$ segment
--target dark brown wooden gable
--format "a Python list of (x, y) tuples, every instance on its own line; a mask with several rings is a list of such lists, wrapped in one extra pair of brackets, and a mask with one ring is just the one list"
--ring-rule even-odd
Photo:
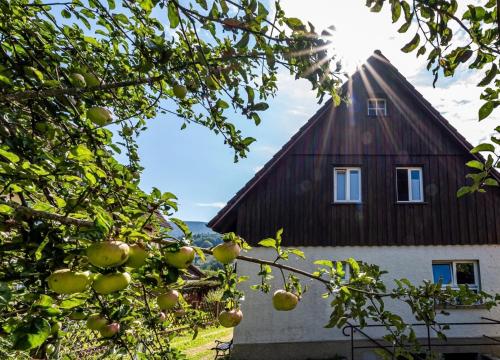
[[(364, 68), (354, 75), (347, 87), (353, 101), (336, 108), (327, 105), (282, 149), (256, 178), (249, 182), (218, 216), (209, 224), (219, 231), (235, 231), (253, 244), (265, 237), (272, 236), (278, 228), (284, 227), (284, 244), (292, 246), (402, 245), (456, 244), (500, 244), (500, 192), (493, 188), (486, 194), (478, 194), (462, 199), (456, 199), (456, 191), (465, 181), (466, 170), (464, 163), (472, 158), (467, 149), (468, 145), (398, 72), (382, 58), (375, 56), (370, 59)], [(333, 204), (333, 168), (337, 165), (354, 165), (362, 167), (363, 204)], [(395, 187), (395, 166), (422, 166), (424, 179), (424, 204), (396, 204)], [(369, 117), (366, 113), (366, 100), (372, 96), (388, 98), (388, 115), (384, 117)]]

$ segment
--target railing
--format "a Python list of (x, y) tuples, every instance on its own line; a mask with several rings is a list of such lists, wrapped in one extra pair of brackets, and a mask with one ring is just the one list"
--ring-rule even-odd
[[(382, 349), (394, 359), (395, 359), (395, 353), (390, 349), (394, 347), (381, 339), (376, 339), (371, 336), (365, 331), (363, 329), (368, 328), (385, 327), (385, 325), (375, 324), (366, 325), (362, 329), (359, 325), (355, 325), (348, 323), (342, 330), (345, 337), (350, 337), (351, 353), (351, 360), (354, 360), (355, 351), (358, 349)], [(482, 337), (489, 340), (489, 342), (483, 342), (460, 344), (455, 343), (451, 344), (443, 343), (436, 344), (432, 342), (431, 331), (430, 326), (424, 323), (412, 323), (411, 326), (416, 327), (422, 326), (427, 327), (427, 334), (425, 344), (420, 344), (427, 349), (427, 351), (431, 352), (433, 347), (437, 346), (441, 347), (452, 346), (458, 347), (465, 346), (500, 346), (500, 339), (489, 336), (483, 334)], [(448, 326), (472, 326), (481, 325), (500, 326), (500, 321), (498, 320), (485, 317), (480, 317), (482, 321), (474, 322), (442, 322), (435, 325)], [(367, 340), (374, 345), (355, 344), (360, 340)], [(414, 358), (421, 359), (425, 359), (427, 357), (416, 354)], [(361, 335), (363, 339), (355, 339), (355, 334), (357, 333)], [(411, 345), (402, 345), (402, 347), (408, 347)]]

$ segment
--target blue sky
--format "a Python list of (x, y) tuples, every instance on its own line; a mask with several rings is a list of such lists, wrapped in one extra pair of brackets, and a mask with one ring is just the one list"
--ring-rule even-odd
[[(173, 116), (161, 115), (149, 122), (147, 131), (139, 137), (140, 153), (144, 169), (141, 186), (148, 191), (153, 185), (164, 191), (170, 191), (178, 196), (180, 209), (176, 216), (184, 220), (208, 221), (272, 156), (319, 108), (307, 82), (295, 80), (284, 72), (279, 77), (279, 93), (270, 103), (270, 109), (261, 115), (262, 123), (257, 127), (251, 122), (235, 115), (233, 119), (246, 136), (256, 137), (257, 141), (252, 145), (249, 157), (234, 164), (232, 150), (223, 144), (222, 138), (199, 126), (192, 125), (181, 131), (181, 122)], [(288, 15), (311, 21), (319, 30), (333, 24), (337, 29), (333, 39), (336, 49), (331, 49), (343, 57), (349, 72), (353, 72), (375, 49), (379, 49), (454, 126), (475, 145), (485, 139), (493, 131), (495, 114), (488, 120), (477, 123), (477, 110), (480, 105), (479, 96), (480, 90), (475, 86), (481, 77), (465, 70), (458, 72), (453, 79), (440, 79), (436, 89), (432, 88), (432, 78), (425, 68), (425, 58), (415, 59), (415, 54), (404, 54), (399, 49), (414, 36), (411, 30), (406, 34), (397, 33), (398, 25), (392, 25), (387, 9), (378, 14), (371, 13), (364, 5), (364, 0), (308, 0), (306, 6), (304, 1), (282, 0), (282, 6)], [(460, 42), (460, 32), (457, 37)]]

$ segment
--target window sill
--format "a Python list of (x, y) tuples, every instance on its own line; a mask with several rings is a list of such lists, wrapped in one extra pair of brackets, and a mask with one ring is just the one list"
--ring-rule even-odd
[(335, 202), (335, 201), (330, 204), (332, 205), (361, 205), (364, 203), (360, 202)]
[(425, 202), (395, 202), (395, 205), (427, 205), (430, 203), (423, 201)]

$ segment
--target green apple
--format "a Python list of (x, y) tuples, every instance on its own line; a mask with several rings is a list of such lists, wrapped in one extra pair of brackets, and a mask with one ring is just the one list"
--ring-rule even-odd
[(92, 286), (95, 291), (99, 294), (106, 295), (115, 292), (123, 290), (127, 288), (131, 281), (131, 275), (125, 272), (123, 273), (113, 273), (102, 275), (104, 274), (98, 274), (94, 280)]
[(89, 87), (93, 87), (101, 85), (101, 83), (104, 84), (104, 81), (103, 81), (97, 77), (97, 76), (90, 72), (82, 71), (82, 75), (84, 79), (87, 86)]
[(195, 256), (195, 252), (193, 248), (186, 246), (182, 246), (179, 251), (175, 252), (165, 252), (165, 259), (168, 264), (173, 267), (181, 269), (184, 269), (190, 266), (193, 261)]
[(128, 260), (129, 252), (129, 246), (121, 241), (106, 241), (93, 244), (87, 248), (87, 256), (91, 264), (95, 266), (104, 268), (107, 267), (115, 267), (124, 264)]
[(111, 112), (107, 109), (103, 107), (92, 107), (87, 110), (86, 115), (89, 120), (96, 125), (101, 126), (103, 126), (109, 124), (112, 120), (112, 116)]
[(90, 277), (90, 272), (86, 271), (86, 272), (71, 271), (70, 269), (60, 269), (52, 273), (47, 279), (49, 288), (53, 291), (59, 294), (71, 294), (83, 292), (87, 289), (91, 282)]
[(220, 325), (229, 328), (237, 326), (240, 323), (243, 318), (243, 315), (240, 309), (234, 309), (229, 311), (227, 310), (222, 311), (219, 315), (218, 318)]
[(186, 96), (187, 92), (187, 88), (184, 86), (179, 84), (175, 84), (173, 87), (173, 91), (175, 96), (180, 99), (184, 99)]
[(273, 296), (272, 300), (274, 308), (279, 311), (289, 311), (294, 309), (297, 305), (299, 300), (297, 296), (294, 294), (281, 289), (276, 291)]
[(157, 301), (158, 305), (161, 310), (169, 310), (175, 307), (178, 301), (179, 295), (178, 291), (174, 290), (168, 290), (157, 297)]
[(89, 329), (94, 330), (99, 330), (103, 327), (108, 324), (108, 320), (103, 316), (100, 314), (91, 314), (87, 319), (87, 320), (86, 324)]
[(102, 327), (99, 331), (102, 337), (109, 338), (113, 336), (119, 332), (120, 330), (120, 324), (116, 322), (113, 322)]
[(133, 245), (129, 245), (129, 254), (127, 262), (126, 260), (125, 266), (133, 268), (139, 268), (144, 265), (149, 255), (145, 248), (142, 246), (138, 244), (131, 244)]
[(220, 262), (224, 264), (228, 264), (234, 261), (235, 258), (239, 255), (241, 250), (240, 246), (236, 243), (232, 241), (228, 241), (220, 244), (216, 246), (213, 250), (213, 256)]
[(84, 76), (79, 73), (73, 73), (69, 75), (69, 78), (71, 82), (71, 84), (77, 87), (85, 87), (86, 85), (85, 79)]

